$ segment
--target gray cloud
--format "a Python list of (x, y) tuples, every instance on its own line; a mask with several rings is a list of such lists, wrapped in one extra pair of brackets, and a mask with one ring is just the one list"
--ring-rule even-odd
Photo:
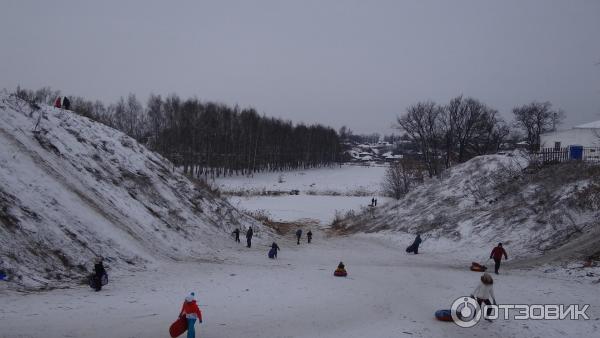
[(600, 2), (596, 1), (301, 1), (274, 1), (4, 1), (0, 18), (0, 87), (13, 88), (18, 84), (30, 88), (49, 85), (70, 94), (111, 101), (132, 91), (143, 99), (151, 92), (162, 94), (175, 93), (244, 106), (251, 105), (268, 115), (310, 123), (319, 122), (338, 127), (344, 124), (359, 132), (385, 131), (406, 106), (420, 100), (431, 99), (442, 103), (459, 94), (474, 96), (503, 112), (508, 117), (512, 106), (535, 100), (548, 100), (567, 112), (566, 126), (600, 119), (600, 42)]

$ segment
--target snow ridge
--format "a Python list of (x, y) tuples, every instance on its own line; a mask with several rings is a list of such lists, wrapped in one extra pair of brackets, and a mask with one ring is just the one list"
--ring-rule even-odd
[(47, 106), (39, 107), (7, 94), (0, 94), (0, 269), (8, 273), (10, 281), (23, 286), (44, 287), (85, 275), (94, 257), (103, 255), (110, 266), (123, 266), (127, 269), (141, 269), (149, 262), (159, 259), (182, 260), (216, 260), (224, 258), (219, 249), (235, 227), (263, 229), (260, 223), (236, 210), (227, 201), (216, 196), (173, 170), (171, 163), (149, 150), (121, 132), (68, 111)]
[(417, 232), (425, 233), (427, 250), (439, 252), (462, 252), (466, 260), (486, 260), (492, 247), (502, 241), (510, 250), (511, 256), (523, 262), (547, 263), (564, 258), (581, 258), (599, 254), (600, 240), (600, 211), (581, 206), (591, 179), (599, 169), (581, 164), (569, 164), (546, 167), (534, 173), (527, 173), (527, 159), (518, 153), (480, 156), (452, 168), (440, 180), (436, 179), (410, 192), (403, 198), (372, 210), (366, 210), (359, 216), (346, 218), (336, 226), (340, 231), (354, 233), (376, 233), (380, 236), (389, 237), (408, 245)]

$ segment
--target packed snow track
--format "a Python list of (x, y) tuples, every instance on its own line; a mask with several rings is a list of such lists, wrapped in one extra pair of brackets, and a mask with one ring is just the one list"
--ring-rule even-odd
[[(519, 270), (506, 270), (495, 278), (495, 292), (499, 303), (590, 304), (588, 321), (523, 321), (511, 320), (483, 321), (473, 328), (463, 329), (452, 323), (438, 321), (433, 317), (436, 310), (450, 307), (451, 302), (458, 297), (470, 294), (477, 284), (480, 275), (458, 266), (452, 258), (428, 253), (426, 243), (422, 248), (422, 254), (411, 255), (383, 240), (364, 236), (333, 238), (325, 238), (319, 231), (310, 245), (303, 242), (298, 246), (291, 238), (278, 242), (282, 249), (277, 260), (268, 260), (265, 245), (248, 249), (242, 244), (228, 243), (236, 258), (224, 263), (158, 263), (149, 270), (116, 278), (99, 293), (81, 285), (65, 289), (25, 294), (3, 293), (0, 310), (1, 336), (5, 338), (26, 337), (168, 337), (168, 326), (176, 319), (183, 299), (189, 292), (195, 291), (205, 321), (196, 329), (200, 337), (440, 337), (594, 337), (600, 325), (599, 316), (600, 295), (597, 285), (575, 283), (571, 280), (553, 279)], [(336, 278), (331, 275), (340, 260), (345, 263), (349, 274), (348, 278)]]

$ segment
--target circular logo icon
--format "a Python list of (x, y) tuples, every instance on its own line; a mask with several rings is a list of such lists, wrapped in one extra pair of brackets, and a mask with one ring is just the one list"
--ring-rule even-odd
[(470, 297), (460, 297), (453, 302), (451, 308), (451, 315), (454, 322), (459, 326), (465, 328), (469, 328), (474, 326), (478, 323), (481, 318), (482, 313), (479, 309), (478, 304), (476, 300)]

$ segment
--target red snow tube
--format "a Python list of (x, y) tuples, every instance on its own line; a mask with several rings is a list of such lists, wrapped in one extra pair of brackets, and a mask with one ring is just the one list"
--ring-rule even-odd
[(478, 263), (474, 262), (472, 262), (472, 264), (470, 268), (471, 271), (480, 272), (485, 272), (487, 269), (487, 267)]
[(181, 335), (186, 331), (187, 331), (187, 322), (186, 318), (182, 316), (183, 317), (179, 317), (176, 321), (172, 323), (169, 329), (170, 337), (175, 338)]
[(336, 269), (334, 273), (334, 276), (341, 277), (345, 277), (347, 276), (347, 272), (345, 270), (337, 269)]
[(435, 318), (441, 321), (453, 321), (451, 314), (451, 310), (439, 310), (435, 312)]

